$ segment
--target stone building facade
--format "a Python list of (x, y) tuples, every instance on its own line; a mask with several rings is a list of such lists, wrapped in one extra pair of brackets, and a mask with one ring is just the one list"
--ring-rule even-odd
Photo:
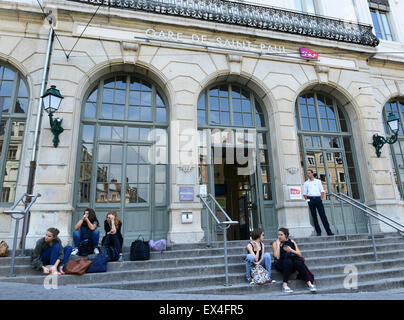
[[(205, 238), (207, 213), (197, 196), (202, 183), (223, 202), (235, 221), (243, 218), (238, 214), (246, 204), (248, 229), (262, 225), (271, 239), (279, 226), (288, 227), (294, 237), (313, 235), (313, 230), (307, 205), (303, 199), (294, 199), (292, 190), (299, 190), (305, 179), (305, 169), (313, 167), (329, 192), (344, 192), (394, 219), (404, 222), (404, 203), (400, 185), (403, 163), (398, 164), (391, 148), (386, 144), (379, 159), (371, 142), (374, 134), (387, 135), (384, 118), (384, 106), (394, 99), (404, 98), (404, 55), (393, 53), (403, 48), (400, 30), (404, 30), (397, 17), (391, 28), (396, 41), (383, 41), (375, 48), (376, 37), (367, 35), (363, 43), (347, 38), (317, 37), (230, 22), (208, 21), (177, 14), (166, 14), (134, 8), (99, 6), (99, 1), (45, 0), (43, 4), (45, 12), (52, 11), (55, 32), (47, 87), (55, 84), (64, 97), (58, 116), (63, 119), (64, 132), (60, 136), (60, 146), (54, 148), (48, 119), (44, 113), (41, 125), (34, 190), (42, 195), (32, 209), (27, 244), (29, 248), (51, 226), (59, 227), (63, 242), (71, 242), (72, 228), (87, 206), (94, 207), (101, 222), (109, 210), (117, 210), (124, 223), (125, 246), (142, 234), (147, 239), (167, 238), (171, 243), (202, 242)], [(10, 92), (12, 102), (28, 100), (27, 108), (15, 117), (24, 120), (22, 144), (18, 144), (19, 170), (12, 194), (18, 196), (26, 192), (44, 63), (48, 40), (49, 25), (36, 1), (0, 1), (0, 65), (25, 84), (27, 94)], [(225, 182), (241, 167), (214, 164), (213, 146), (248, 152), (255, 150), (259, 170), (233, 182), (247, 192), (241, 193)], [(327, 5), (325, 1), (318, 1), (316, 13), (337, 18), (347, 17), (343, 12), (350, 12), (352, 22), (342, 23), (348, 29), (371, 21), (368, 1), (345, 1), (337, 11)], [(367, 232), (366, 221), (360, 213), (346, 207), (350, 233)], [(339, 203), (326, 202), (327, 212), (335, 233), (343, 233)], [(13, 220), (0, 214), (0, 238), (11, 242), (14, 229)], [(318, 60), (300, 57), (299, 48), (307, 48), (320, 54)], [(404, 9), (397, 1), (390, 1), (389, 13), (396, 18)], [(3, 176), (2, 207), (8, 209), (14, 200), (9, 196), (5, 199), (6, 180)], [(13, 140), (6, 136), (11, 123), (1, 129), (9, 150)], [(231, 239), (243, 239), (241, 227), (230, 234)], [(8, 169), (12, 160), (3, 150), (3, 166)], [(182, 223), (183, 213), (192, 214), (192, 223)], [(280, 1), (260, 1), (258, 5), (279, 5)], [(253, 145), (245, 135), (249, 129), (253, 131)], [(383, 231), (389, 230), (385, 225), (375, 225)], [(295, 8), (291, 0), (287, 11)], [(97, 8), (97, 13), (86, 28)]]

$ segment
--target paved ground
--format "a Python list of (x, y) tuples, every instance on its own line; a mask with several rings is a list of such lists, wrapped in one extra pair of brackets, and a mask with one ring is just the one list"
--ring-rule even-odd
[[(80, 296), (80, 300), (251, 300), (256, 300), (257, 296), (251, 296), (229, 295), (225, 296), (219, 295), (194, 295), (188, 294), (184, 295), (164, 294), (156, 292), (127, 290), (100, 289), (88, 288), (76, 288), (72, 286), (62, 286), (57, 289), (45, 289), (43, 285), (38, 285), (14, 283), (0, 283), (0, 300), (73, 300)], [(288, 300), (404, 300), (404, 288), (400, 289), (371, 293), (354, 293), (332, 294), (302, 294), (288, 295)], [(275, 296), (272, 292), (267, 294), (260, 294), (260, 300), (285, 300), (285, 295), (280, 294)]]

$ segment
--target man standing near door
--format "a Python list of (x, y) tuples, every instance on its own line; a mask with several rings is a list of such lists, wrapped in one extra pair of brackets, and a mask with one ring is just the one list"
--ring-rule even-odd
[(314, 178), (314, 172), (310, 168), (307, 172), (308, 180), (304, 183), (303, 190), (303, 195), (307, 202), (308, 202), (317, 236), (321, 236), (321, 229), (318, 222), (316, 210), (317, 209), (322, 222), (328, 236), (334, 235), (331, 230), (326, 216), (325, 211), (322, 201), (323, 197), (324, 199), (325, 192), (322, 185), (321, 180)]

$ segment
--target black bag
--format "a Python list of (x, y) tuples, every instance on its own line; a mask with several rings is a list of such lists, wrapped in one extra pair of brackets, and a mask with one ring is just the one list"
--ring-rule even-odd
[(144, 260), (149, 260), (150, 258), (150, 248), (149, 243), (144, 241), (143, 236), (141, 241), (140, 239), (140, 235), (137, 240), (133, 242), (132, 242), (130, 250), (130, 259), (131, 261)]
[(119, 254), (116, 248), (111, 246), (106, 246), (101, 248), (105, 248), (106, 251), (108, 256), (108, 261), (115, 261), (119, 260)]
[(78, 255), (81, 256), (87, 256), (93, 253), (94, 249), (93, 244), (90, 238), (85, 240), (80, 242), (78, 249)]

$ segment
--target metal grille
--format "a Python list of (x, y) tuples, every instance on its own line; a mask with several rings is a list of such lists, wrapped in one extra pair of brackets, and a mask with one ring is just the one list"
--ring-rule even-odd
[(66, 0), (75, 2), (86, 3), (92, 5), (103, 5), (108, 7), (148, 12), (167, 15), (184, 17), (188, 18), (249, 27), (259, 29), (276, 31), (299, 35), (376, 47), (379, 43), (378, 39), (372, 32), (372, 26), (345, 21), (321, 16), (302, 13), (264, 6), (260, 6), (247, 3), (234, 2), (223, 0), (111, 0)]

